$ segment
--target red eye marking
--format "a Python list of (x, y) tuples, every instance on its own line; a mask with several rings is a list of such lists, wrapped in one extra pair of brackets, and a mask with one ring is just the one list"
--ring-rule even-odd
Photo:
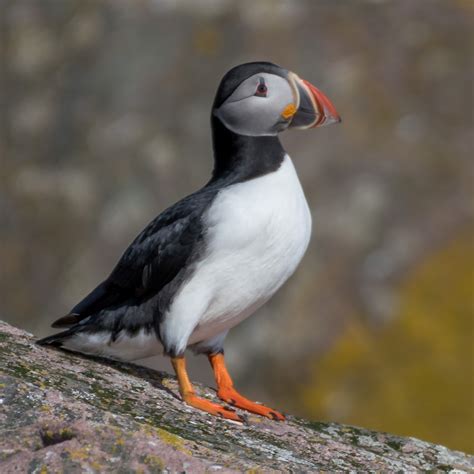
[(267, 96), (267, 92), (268, 90), (263, 79), (260, 79), (260, 82), (258, 86), (254, 95), (260, 97), (265, 97)]

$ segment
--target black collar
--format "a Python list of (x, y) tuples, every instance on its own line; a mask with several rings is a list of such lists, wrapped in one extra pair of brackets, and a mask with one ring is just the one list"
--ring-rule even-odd
[(214, 156), (215, 163), (212, 177), (208, 185), (215, 184), (222, 184), (226, 185), (249, 180), (276, 171), (280, 166), (286, 153), (281, 144), (278, 136), (245, 136), (237, 134), (226, 128), (217, 117), (212, 116), (211, 120)]

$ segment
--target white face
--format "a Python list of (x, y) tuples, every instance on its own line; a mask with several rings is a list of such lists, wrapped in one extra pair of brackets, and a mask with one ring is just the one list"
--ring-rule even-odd
[(241, 83), (227, 99), (214, 113), (228, 129), (240, 135), (255, 136), (275, 135), (288, 127), (297, 105), (297, 94), (286, 79), (277, 75), (266, 73), (262, 73), (251, 76)]

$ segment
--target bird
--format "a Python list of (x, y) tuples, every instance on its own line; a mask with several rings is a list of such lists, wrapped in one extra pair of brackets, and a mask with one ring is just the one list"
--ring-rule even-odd
[[(276, 410), (248, 399), (238, 392), (228, 371), (224, 355), (224, 341), (229, 330), (251, 315), (271, 298), (293, 273), (302, 259), (310, 239), (312, 223), (311, 214), (293, 163), (279, 140), (279, 134), (288, 129), (308, 129), (339, 122), (341, 118), (328, 98), (316, 87), (296, 74), (273, 63), (260, 61), (241, 64), (230, 69), (223, 77), (217, 89), (211, 112), (211, 122), (214, 165), (211, 177), (203, 187), (172, 205), (150, 222), (125, 251), (109, 275), (65, 316), (55, 321), (51, 327), (66, 329), (38, 341), (39, 345), (50, 345), (85, 354), (126, 361), (131, 361), (160, 354), (170, 357), (177, 378), (181, 399), (192, 407), (222, 418), (242, 422), (246, 416), (237, 415), (236, 408), (282, 422), (286, 417)], [(188, 349), (207, 356), (215, 377), (218, 398), (225, 403), (216, 403), (198, 396), (188, 376), (184, 352)]]

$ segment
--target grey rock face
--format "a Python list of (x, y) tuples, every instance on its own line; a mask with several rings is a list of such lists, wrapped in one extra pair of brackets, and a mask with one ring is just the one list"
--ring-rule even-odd
[[(346, 470), (386, 472), (428, 470), (474, 472), (474, 457), (412, 438), (404, 438), (348, 426), (313, 422), (289, 416), (283, 424), (251, 415), (245, 425), (215, 418), (186, 406), (179, 398), (175, 377), (134, 365), (94, 359), (36, 346), (30, 334), (0, 322), (0, 472), (169, 472), (238, 472), (252, 470), (291, 472), (305, 472)], [(199, 395), (212, 399), (216, 398), (214, 391), (202, 386), (196, 386)]]

